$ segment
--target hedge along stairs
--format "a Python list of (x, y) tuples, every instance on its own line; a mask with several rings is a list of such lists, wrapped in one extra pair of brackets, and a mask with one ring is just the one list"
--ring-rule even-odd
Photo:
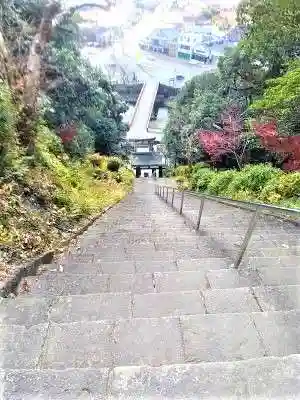
[[(244, 269), (254, 273), (244, 275), (231, 268), (232, 261), (230, 252), (225, 253), (220, 243), (225, 235), (232, 244), (236, 239), (234, 228), (239, 235), (247, 216), (240, 209), (238, 223), (233, 222), (237, 212), (209, 204), (209, 212), (203, 213), (205, 234), (198, 236), (176, 212), (154, 195), (154, 187), (148, 180), (137, 182), (134, 192), (94, 223), (65, 254), (42, 275), (27, 281), (27, 290), (14, 299), (3, 299), (1, 305), (1, 393), (3, 399), (129, 399), (298, 398), (300, 394), (299, 379), (299, 301), (300, 297), (299, 248), (295, 236), (299, 233), (288, 225), (269, 222), (259, 226), (259, 234)], [(274, 239), (286, 234), (284, 241), (291, 240), (288, 248), (279, 246)], [(208, 234), (212, 228), (225, 234), (213, 242)], [(184, 211), (193, 209), (195, 205), (191, 204)]]
[(268, 164), (247, 165), (240, 170), (233, 170), (220, 171), (210, 168), (205, 163), (200, 163), (192, 166), (182, 166), (178, 167), (174, 170), (175, 178), (180, 187), (207, 193), (213, 195), (223, 196), (238, 200), (255, 201), (293, 208), (300, 208), (300, 202), (299, 198), (300, 192), (300, 172), (285, 172)]

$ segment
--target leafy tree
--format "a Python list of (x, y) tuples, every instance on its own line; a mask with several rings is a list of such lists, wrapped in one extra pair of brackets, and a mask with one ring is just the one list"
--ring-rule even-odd
[[(0, 76), (8, 85), (19, 105), (19, 118), (17, 126), (21, 143), (27, 148), (27, 152), (34, 153), (36, 134), (36, 128), (39, 110), (38, 103), (41, 88), (42, 74), (44, 67), (43, 57), (56, 25), (68, 15), (72, 15), (79, 9), (85, 6), (85, 4), (63, 11), (61, 3), (57, 0), (14, 0), (12, 1), (4, 0), (1, 5), (2, 16), (3, 15), (0, 27)], [(108, 10), (112, 4), (108, 3), (102, 4), (89, 4), (90, 7), (96, 7)]]
[(296, 170), (300, 170), (300, 135), (290, 136), (281, 137), (278, 133), (276, 121), (272, 121), (267, 123), (257, 124), (255, 126), (255, 131), (260, 139), (263, 146), (268, 150), (282, 155), (283, 159), (283, 168), (289, 170), (295, 171)]
[(285, 63), (299, 56), (300, 52), (300, 34), (299, 27), (300, 15), (299, 0), (243, 0), (238, 7), (238, 22), (246, 27), (246, 35), (242, 45), (250, 58), (266, 69), (271, 77), (275, 77), (280, 75), (284, 69)]
[(221, 119), (221, 126), (218, 131), (200, 130), (196, 133), (203, 149), (210, 157), (212, 161), (218, 161), (224, 156), (229, 156), (233, 157), (239, 169), (242, 167), (244, 160), (245, 152), (247, 148), (247, 141), (243, 134), (243, 122), (241, 112), (239, 107), (232, 107), (224, 112)]
[(212, 128), (215, 121), (219, 121), (219, 116), (226, 103), (222, 95), (222, 86), (220, 76), (215, 73), (204, 73), (193, 78), (187, 82), (175, 101), (170, 107), (169, 112), (169, 118), (165, 129), (164, 140), (170, 158), (174, 161), (181, 163), (187, 163), (201, 159), (201, 152), (194, 139), (194, 135), (195, 129), (204, 128)]
[(238, 101), (241, 106), (245, 109), (262, 91), (266, 73), (261, 67), (253, 62), (241, 46), (238, 46), (234, 48), (227, 49), (224, 56), (220, 57), (218, 64), (218, 68), (220, 72), (221, 79), (224, 86), (224, 90), (227, 96), (235, 101)]
[(267, 87), (263, 94), (262, 98), (257, 100), (252, 106), (251, 109), (257, 111), (259, 115), (269, 118), (275, 118), (278, 122), (279, 127), (281, 132), (289, 134), (300, 133), (300, 112), (299, 108), (300, 104), (300, 62), (298, 61), (291, 64), (287, 73), (280, 77), (267, 81)]

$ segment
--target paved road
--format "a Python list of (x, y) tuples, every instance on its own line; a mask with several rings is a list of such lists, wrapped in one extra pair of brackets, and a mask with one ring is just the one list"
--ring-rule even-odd
[[(152, 181), (139, 180), (132, 194), (89, 228), (60, 260), (39, 277), (28, 281), (29, 293), (24, 293), (14, 300), (4, 300), (0, 306), (0, 357), (1, 361), (0, 376), (1, 400), (20, 400), (43, 399), (47, 400), (174, 399), (296, 399), (300, 397), (299, 377), (300, 371), (299, 342), (300, 275), (297, 271), (296, 258), (292, 258), (295, 267), (273, 265), (266, 257), (261, 260), (268, 266), (257, 268), (256, 280), (243, 279), (237, 271), (229, 268), (231, 260), (225, 256), (223, 250), (206, 236), (197, 236), (177, 213), (154, 195)], [(230, 226), (232, 218), (228, 214), (219, 220), (219, 224)]]
[[(107, 74), (112, 75), (112, 79), (116, 79), (121, 81), (124, 76), (124, 72), (126, 72), (126, 77), (131, 81), (134, 74), (139, 81), (147, 81), (149, 77), (167, 85), (172, 85), (173, 83), (169, 81), (177, 74), (183, 75), (186, 81), (199, 74), (216, 69), (216, 65), (211, 65), (202, 63), (195, 65), (189, 64), (188, 62), (147, 52), (141, 52), (141, 59), (139, 60), (134, 56), (129, 56), (125, 54), (120, 54), (114, 55), (111, 49), (102, 50), (92, 49), (86, 49), (84, 53), (93, 52), (89, 57), (91, 61), (94, 65), (99, 65), (108, 70)], [(109, 65), (114, 63), (118, 65), (116, 73), (109, 68)]]

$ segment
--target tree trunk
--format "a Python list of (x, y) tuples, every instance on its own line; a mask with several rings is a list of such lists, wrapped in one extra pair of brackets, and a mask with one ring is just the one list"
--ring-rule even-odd
[(26, 73), (24, 79), (23, 106), (23, 110), (21, 118), (18, 128), (19, 128), (21, 142), (27, 149), (27, 153), (32, 154), (34, 153), (36, 136), (37, 106), (38, 98), (40, 91), (41, 65), (41, 58), (47, 44), (51, 38), (52, 28), (52, 24), (55, 18), (59, 20), (59, 17), (73, 14), (82, 7), (87, 6), (101, 8), (105, 10), (109, 9), (110, 3), (106, 3), (105, 5), (93, 4), (82, 4), (79, 6), (71, 8), (65, 13), (59, 14), (61, 10), (59, 2), (52, 0), (45, 9), (37, 32), (34, 37), (31, 44), (26, 68)]
[[(31, 44), (26, 67), (26, 73), (24, 79), (23, 106), (23, 110), (20, 123), (19, 124), (21, 141), (27, 148), (27, 152), (31, 155), (34, 151), (35, 145), (36, 131), (37, 107), (37, 103), (40, 90), (41, 64), (41, 56), (51, 36), (52, 26), (52, 21), (61, 9), (58, 3), (54, 1), (49, 6), (45, 8), (38, 30), (33, 39)], [(27, 122), (23, 120), (27, 118)]]

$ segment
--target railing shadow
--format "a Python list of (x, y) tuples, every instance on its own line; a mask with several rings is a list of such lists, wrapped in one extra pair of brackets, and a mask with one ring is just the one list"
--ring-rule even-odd
[(300, 257), (300, 222), (300, 210), (274, 206), (260, 203), (233, 200), (223, 197), (213, 196), (187, 191), (180, 191), (174, 187), (156, 184), (155, 193), (187, 220), (200, 235), (207, 236), (229, 257), (233, 259), (233, 267), (238, 268), (246, 259), (246, 252), (248, 257), (278, 257), (287, 255)]

